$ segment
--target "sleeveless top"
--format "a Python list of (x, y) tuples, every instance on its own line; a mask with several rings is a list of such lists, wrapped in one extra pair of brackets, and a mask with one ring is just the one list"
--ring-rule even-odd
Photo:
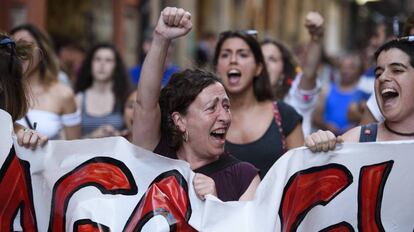
[(103, 125), (108, 125), (106, 124), (112, 125), (115, 129), (120, 130), (124, 128), (124, 124), (121, 107), (115, 105), (113, 112), (107, 115), (103, 116), (92, 116), (87, 113), (86, 108), (86, 95), (83, 91), (81, 94), (82, 95), (81, 106), (81, 135), (86, 135), (92, 132), (98, 128)]
[[(246, 162), (243, 162), (226, 153), (219, 156), (219, 159), (213, 162), (193, 170), (196, 173), (200, 173), (210, 177), (214, 180), (218, 197), (221, 201), (236, 201), (240, 198), (250, 185), (250, 184), (259, 171), (252, 165)], [(160, 142), (154, 150), (154, 153), (173, 159), (178, 159), (177, 154), (168, 146), (168, 139), (164, 136), (162, 136)]]
[(81, 121), (79, 111), (69, 114), (59, 115), (53, 112), (35, 109), (29, 109), (29, 110), (26, 116), (16, 121), (27, 128), (32, 128), (34, 123), (37, 123), (36, 131), (43, 135), (47, 136), (49, 140), (59, 139), (60, 132), (64, 126), (69, 126), (67, 127), (79, 125), (80, 121)]
[[(279, 100), (277, 104), (281, 118), (282, 130), (279, 130), (279, 126), (277, 124), (276, 119), (272, 121), (267, 130), (258, 140), (245, 144), (237, 144), (227, 141), (225, 145), (226, 151), (238, 159), (252, 164), (260, 170), (260, 177), (263, 178), (268, 171), (273, 165), (285, 152), (283, 148), (283, 137), (287, 137), (295, 128), (298, 124), (302, 122), (302, 116), (299, 115), (293, 107)], [(281, 133), (283, 130), (283, 136)]]
[(377, 138), (377, 134), (378, 124), (376, 123), (372, 123), (370, 124), (361, 126), (360, 137), (359, 142), (375, 142)]
[(333, 123), (339, 130), (341, 134), (350, 128), (354, 126), (348, 119), (347, 115), (350, 104), (354, 102), (359, 102), (363, 100), (365, 101), (369, 98), (369, 94), (362, 91), (356, 88), (354, 90), (345, 92), (340, 90), (337, 85), (334, 83), (330, 85), (330, 90), (326, 98), (324, 113), (323, 117), (324, 117), (325, 122)]

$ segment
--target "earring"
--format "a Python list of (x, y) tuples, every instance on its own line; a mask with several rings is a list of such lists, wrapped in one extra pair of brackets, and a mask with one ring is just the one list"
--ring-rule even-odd
[(187, 130), (183, 133), (183, 140), (184, 142), (188, 142), (189, 136), (189, 134)]
[(282, 74), (280, 78), (279, 78), (277, 82), (277, 86), (282, 86), (285, 78), (284, 74)]

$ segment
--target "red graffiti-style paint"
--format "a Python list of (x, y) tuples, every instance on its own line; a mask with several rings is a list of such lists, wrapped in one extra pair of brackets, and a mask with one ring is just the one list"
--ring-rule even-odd
[(170, 231), (190, 232), (195, 231), (188, 223), (188, 221), (191, 215), (191, 207), (188, 195), (188, 186), (186, 181), (182, 175), (176, 170), (172, 170), (161, 174), (155, 179), (149, 187), (146, 193), (140, 201), (129, 219), (124, 229), (125, 232), (136, 231), (141, 231), (144, 225), (152, 218), (157, 215), (162, 215), (167, 221), (170, 226)]
[(321, 232), (354, 232), (354, 230), (352, 226), (348, 223), (346, 222), (342, 222), (328, 227), (320, 231)]
[(108, 157), (97, 157), (83, 163), (72, 171), (60, 178), (54, 185), (53, 192), (50, 221), (49, 222), (49, 230), (54, 232), (65, 231), (66, 211), (71, 196), (80, 189), (87, 186), (95, 186), (104, 194), (112, 194), (135, 195), (137, 192), (137, 187), (132, 175), (124, 163)]
[(367, 231), (374, 232), (385, 231), (382, 224), (380, 215), (382, 198), (385, 184), (393, 165), (393, 161), (388, 161), (383, 163), (367, 166), (362, 167), (360, 173), (359, 183), (358, 200), (358, 225), (359, 231)]
[(282, 227), (282, 231), (296, 231), (298, 227), (310, 209), (317, 205), (325, 205), (337, 195), (352, 183), (352, 175), (347, 168), (342, 165), (336, 164), (329, 164), (324, 166), (310, 168), (306, 170), (299, 171), (291, 177), (285, 187), (279, 211), (279, 215)]
[(28, 162), (18, 159), (15, 152), (14, 147), (12, 147), (4, 163), (1, 168), (0, 173), (0, 231), (13, 231), (13, 222), (19, 210), (20, 210), (20, 221), (23, 231), (37, 231), (36, 217), (33, 202), (32, 190), (31, 186), (30, 167)]
[(92, 221), (92, 220), (87, 219), (83, 219), (75, 222), (74, 227), (74, 232), (110, 232), (110, 231), (109, 227), (106, 226)]

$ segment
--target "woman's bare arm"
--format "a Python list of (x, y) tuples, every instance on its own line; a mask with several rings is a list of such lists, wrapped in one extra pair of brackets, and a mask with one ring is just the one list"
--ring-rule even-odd
[(137, 94), (136, 103), (134, 106), (133, 141), (133, 143), (146, 149), (153, 150), (159, 141), (161, 136), (160, 126), (161, 118), (160, 108), (158, 103), (160, 95), (161, 81), (165, 62), (169, 46), (173, 39), (183, 36), (189, 32), (192, 26), (190, 13), (180, 8), (168, 7), (162, 11), (156, 27), (153, 34), (153, 39), (151, 47), (144, 61), (137, 89)]

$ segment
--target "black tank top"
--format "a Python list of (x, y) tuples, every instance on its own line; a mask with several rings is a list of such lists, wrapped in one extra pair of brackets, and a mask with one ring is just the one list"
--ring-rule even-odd
[(370, 124), (361, 126), (360, 137), (359, 142), (375, 142), (377, 138), (377, 134), (378, 124), (376, 123), (372, 123)]

